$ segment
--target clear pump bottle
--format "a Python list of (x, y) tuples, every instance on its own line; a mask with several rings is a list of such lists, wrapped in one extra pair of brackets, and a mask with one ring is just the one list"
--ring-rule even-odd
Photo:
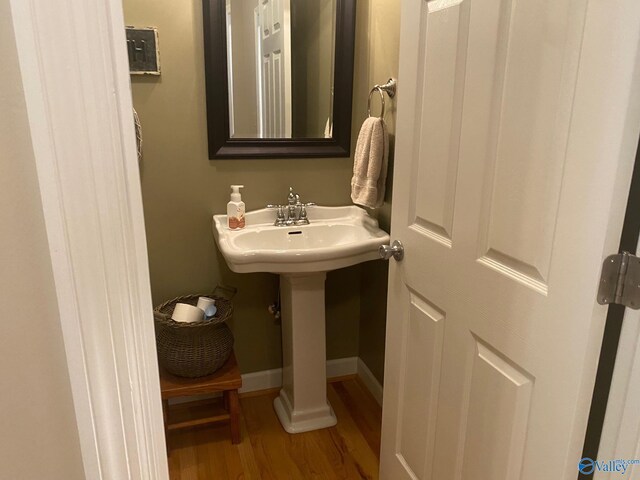
[(245, 227), (245, 204), (241, 199), (240, 189), (245, 187), (242, 185), (231, 185), (231, 191), (230, 200), (227, 205), (227, 209), (228, 227), (231, 229), (241, 229)]

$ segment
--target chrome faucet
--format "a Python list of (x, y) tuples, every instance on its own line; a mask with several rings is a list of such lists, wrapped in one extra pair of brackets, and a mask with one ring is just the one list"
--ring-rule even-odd
[(283, 226), (306, 225), (310, 223), (307, 214), (306, 207), (317, 205), (312, 202), (306, 203), (302, 203), (298, 194), (293, 192), (293, 187), (290, 187), (288, 196), (287, 197), (287, 205), (275, 204), (267, 205), (267, 208), (272, 208), (276, 209), (276, 219), (274, 225), (277, 226)]

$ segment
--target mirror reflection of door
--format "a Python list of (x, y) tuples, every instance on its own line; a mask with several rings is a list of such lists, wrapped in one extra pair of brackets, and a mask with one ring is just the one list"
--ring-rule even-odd
[(322, 0), (311, 2), (307, 0), (227, 0), (227, 59), (229, 90), (229, 130), (231, 138), (331, 138), (333, 119), (332, 114), (334, 65), (336, 0)]
[(260, 27), (258, 47), (259, 47), (260, 70), (257, 76), (258, 84), (258, 90), (261, 94), (258, 103), (260, 113), (259, 120), (259, 131), (267, 138), (291, 138), (291, 28), (290, 19), (290, 0), (261, 0), (258, 10), (258, 19)]

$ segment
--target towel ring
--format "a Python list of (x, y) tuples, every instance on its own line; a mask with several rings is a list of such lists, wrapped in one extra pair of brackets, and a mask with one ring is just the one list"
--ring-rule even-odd
[(381, 113), (379, 118), (384, 118), (385, 110), (385, 99), (384, 95), (383, 90), (380, 86), (376, 85), (372, 89), (369, 94), (367, 108), (368, 116), (371, 117), (371, 98), (374, 92), (378, 92), (380, 96), (381, 102)]
[(376, 90), (379, 93), (381, 101), (381, 113), (379, 118), (384, 118), (385, 112), (385, 100), (384, 91), (388, 94), (390, 98), (394, 97), (396, 92), (397, 82), (394, 78), (390, 78), (386, 84), (380, 85), (375, 85), (371, 90), (369, 94), (368, 100), (367, 107), (368, 116), (371, 117), (371, 97)]

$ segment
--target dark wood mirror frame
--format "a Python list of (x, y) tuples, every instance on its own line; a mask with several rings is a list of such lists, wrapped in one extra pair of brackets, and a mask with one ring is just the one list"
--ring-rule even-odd
[(334, 63), (333, 138), (285, 139), (262, 139), (230, 138), (227, 68), (226, 23), (225, 0), (203, 0), (204, 22), (204, 42), (209, 159), (247, 158), (322, 157), (350, 157), (355, 32), (356, 0), (336, 0), (336, 35)]

